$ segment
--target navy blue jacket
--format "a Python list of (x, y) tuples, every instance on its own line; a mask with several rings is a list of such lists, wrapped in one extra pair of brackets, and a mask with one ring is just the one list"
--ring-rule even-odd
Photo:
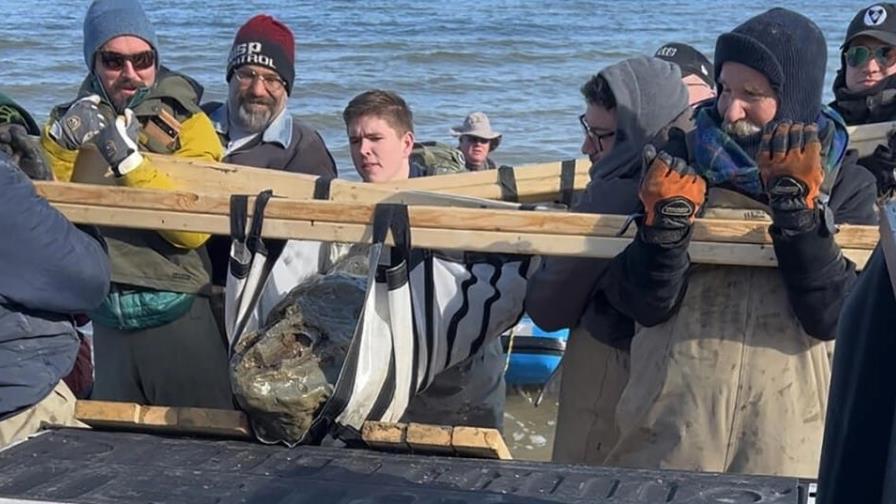
[(108, 259), (100, 238), (77, 228), (47, 202), (37, 195), (32, 184), (5, 154), (0, 153), (0, 273), (0, 418), (6, 417), (43, 399), (72, 368), (79, 348), (79, 340), (71, 320), (71, 315), (92, 310), (101, 303), (109, 288), (110, 274)]

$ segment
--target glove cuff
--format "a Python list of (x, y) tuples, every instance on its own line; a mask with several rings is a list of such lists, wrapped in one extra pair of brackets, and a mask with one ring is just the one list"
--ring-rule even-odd
[(130, 154), (116, 166), (112, 166), (111, 168), (116, 177), (123, 177), (137, 168), (144, 162), (144, 158), (138, 151), (134, 151)]

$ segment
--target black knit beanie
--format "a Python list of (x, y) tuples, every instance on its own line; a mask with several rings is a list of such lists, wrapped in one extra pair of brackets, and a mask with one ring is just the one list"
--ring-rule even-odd
[(821, 109), (827, 54), (826, 44), (823, 34), (814, 22), (798, 13), (782, 8), (774, 8), (754, 17), (717, 39), (715, 53), (715, 76), (717, 82), (723, 65), (727, 60), (740, 63), (759, 71), (767, 77), (779, 100), (779, 105), (775, 119), (806, 123), (815, 121)]

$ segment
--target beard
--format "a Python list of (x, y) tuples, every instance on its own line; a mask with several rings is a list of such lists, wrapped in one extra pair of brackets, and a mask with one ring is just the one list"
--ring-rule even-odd
[(237, 113), (235, 119), (238, 125), (249, 133), (259, 133), (265, 130), (274, 117), (276, 108), (276, 101), (270, 98), (241, 98), (237, 99)]
[(741, 119), (732, 123), (728, 122), (723, 122), (722, 127), (723, 131), (731, 137), (739, 144), (750, 144), (758, 142), (761, 138), (762, 134), (762, 128), (746, 119)]

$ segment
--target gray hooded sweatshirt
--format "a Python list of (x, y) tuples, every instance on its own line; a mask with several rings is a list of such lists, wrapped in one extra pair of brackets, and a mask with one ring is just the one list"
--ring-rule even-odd
[[(624, 60), (608, 67), (599, 73), (608, 83), (615, 97), (617, 126), (613, 150), (590, 169), (591, 180), (581, 198), (572, 208), (574, 212), (627, 215), (641, 211), (638, 190), (642, 174), (642, 150), (649, 142), (660, 147), (666, 142), (669, 129), (676, 127), (689, 130), (691, 118), (687, 90), (682, 83), (679, 66), (656, 58), (642, 56)], [(609, 306), (596, 286), (609, 265), (609, 260), (574, 257), (545, 257), (539, 269), (528, 282), (526, 308), (529, 315), (542, 329), (553, 330), (582, 325), (594, 336), (604, 341), (615, 344), (627, 342), (633, 331), (633, 322)]]

